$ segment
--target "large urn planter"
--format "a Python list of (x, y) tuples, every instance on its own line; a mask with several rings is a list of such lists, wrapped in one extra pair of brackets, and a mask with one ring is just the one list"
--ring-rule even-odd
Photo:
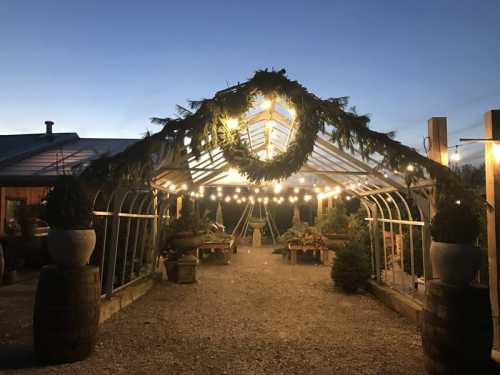
[(96, 241), (96, 235), (94, 229), (74, 230), (55, 230), (51, 229), (49, 231), (47, 240), (48, 244), (49, 253), (56, 265), (67, 268), (73, 268), (82, 267), (88, 264), (90, 258), (94, 250)]
[(198, 232), (194, 233), (189, 231), (181, 232), (176, 233), (174, 237), (171, 239), (170, 244), (176, 251), (180, 251), (182, 252), (192, 250), (197, 248), (203, 244), (205, 237), (205, 232)]
[(432, 241), (430, 251), (431, 265), (432, 263), (433, 278), (439, 279), (445, 283), (454, 285), (465, 286), (469, 284), (474, 278), (480, 267), (481, 259), (481, 253), (479, 248), (468, 245)]
[(254, 221), (249, 221), (249, 226), (253, 229), (252, 242), (252, 246), (255, 247), (261, 247), (262, 245), (262, 230), (265, 225), (266, 225), (266, 221), (262, 220), (252, 220)]
[(167, 259), (164, 260), (164, 265), (167, 277), (168, 280), (172, 282), (177, 282), (178, 278), (178, 261), (171, 260)]

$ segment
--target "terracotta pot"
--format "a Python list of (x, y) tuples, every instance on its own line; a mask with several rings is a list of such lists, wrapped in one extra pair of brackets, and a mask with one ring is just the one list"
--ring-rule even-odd
[(177, 232), (171, 240), (171, 246), (176, 250), (181, 251), (185, 251), (192, 250), (197, 248), (203, 244), (205, 238), (205, 234), (203, 232), (199, 232), (195, 234), (192, 232)]
[(72, 268), (85, 266), (88, 262), (94, 250), (96, 239), (96, 235), (94, 229), (78, 230), (53, 230), (49, 230), (47, 239), (49, 252), (55, 264), (61, 267)]
[(467, 285), (473, 280), (476, 273), (479, 270), (481, 261), (481, 253), (479, 248), (472, 246), (461, 244), (456, 244), (432, 241), (430, 251), (431, 265), (432, 263), (433, 278), (441, 279), (442, 282), (454, 285)]

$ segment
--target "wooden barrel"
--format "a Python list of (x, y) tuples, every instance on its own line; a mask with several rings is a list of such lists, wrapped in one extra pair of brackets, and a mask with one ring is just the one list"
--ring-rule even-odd
[(428, 284), (422, 320), (422, 344), (425, 357), (424, 362), (426, 371), (430, 375), (488, 374), (490, 370), (493, 333), (489, 293), (489, 288), (481, 286), (459, 287), (443, 283), (439, 281), (433, 281)]
[(92, 352), (96, 341), (99, 321), (101, 288), (98, 268), (89, 266), (73, 269), (61, 269), (53, 265), (42, 267), (35, 299), (33, 328), (34, 332), (34, 347), (37, 358), (43, 363), (62, 363), (79, 361), (88, 357)]

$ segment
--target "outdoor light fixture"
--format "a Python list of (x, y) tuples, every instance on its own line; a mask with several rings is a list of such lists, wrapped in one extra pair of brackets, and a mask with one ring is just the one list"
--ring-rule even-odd
[(451, 155), (450, 159), (452, 159), (450, 160), (456, 162), (460, 161), (461, 158), (459, 153), (458, 150), (458, 145), (456, 145), (455, 148), (455, 152)]

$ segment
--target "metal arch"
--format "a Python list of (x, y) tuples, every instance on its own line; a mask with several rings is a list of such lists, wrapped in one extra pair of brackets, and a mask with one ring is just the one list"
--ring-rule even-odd
[[(137, 218), (135, 227), (134, 236), (133, 248), (131, 260), (132, 264), (131, 265), (131, 273), (130, 271), (131, 277), (134, 271), (135, 256), (137, 251), (138, 238), (139, 234), (139, 230), (141, 221), (140, 218)], [(141, 192), (145, 195), (139, 203), (136, 213), (140, 213), (145, 202), (149, 195), (145, 192)]]
[[(408, 225), (409, 234), (410, 254), (410, 266), (412, 281), (412, 285), (415, 286), (415, 263), (414, 254), (413, 231), (413, 225)], [(395, 193), (400, 199), (403, 203), (406, 209), (408, 215), (408, 219), (413, 222), (413, 216), (406, 200), (399, 191), (395, 192)]]
[(386, 242), (384, 233), (386, 228), (385, 226), (386, 224), (384, 220), (385, 218), (384, 211), (382, 207), (378, 201), (377, 197), (373, 195), (368, 196), (374, 201), (378, 208), (383, 220), (382, 221), (382, 238), (383, 244), (384, 264), (384, 269), (387, 269), (387, 259), (386, 246)]
[[(132, 218), (131, 217), (127, 217), (127, 223), (125, 240), (124, 249), (124, 257), (121, 276), (121, 284), (125, 283), (124, 282), (125, 277), (126, 267), (128, 252), (130, 233), (131, 222)], [(134, 192), (134, 195), (131, 202), (130, 201), (129, 211), (132, 211), (134, 205), (138, 198), (140, 193), (138, 192)]]
[[(102, 240), (102, 256), (99, 263), (101, 279), (101, 288), (102, 288), (104, 281), (103, 275), (105, 258), (107, 250), (107, 237), (109, 220), (109, 216), (107, 214), (105, 217), (104, 230), (104, 234)], [(112, 199), (113, 199), (116, 192), (116, 190), (112, 190), (110, 195), (107, 201), (106, 206), (106, 212), (109, 212), (110, 207)]]
[(376, 194), (381, 200), (384, 204), (388, 211), (389, 219), (390, 220), (389, 225), (391, 237), (391, 253), (392, 257), (391, 261), (392, 265), (392, 274), (393, 282), (395, 285), (394, 258), (395, 258), (394, 253), (394, 237), (393, 224), (392, 220), (393, 220), (392, 212), (389, 205), (388, 205), (386, 201), (380, 194)]
[[(402, 225), (401, 221), (402, 219), (401, 212), (399, 206), (397, 205), (395, 200), (393, 196), (389, 193), (385, 193), (390, 199), (390, 203), (392, 203), (396, 209), (397, 216), (399, 220), (400, 221), (398, 225), (399, 227), (399, 233), (401, 237), (401, 256), (400, 261), (401, 271), (403, 275), (404, 273), (404, 241)], [(394, 274), (394, 270), (393, 268), (393, 272)]]

